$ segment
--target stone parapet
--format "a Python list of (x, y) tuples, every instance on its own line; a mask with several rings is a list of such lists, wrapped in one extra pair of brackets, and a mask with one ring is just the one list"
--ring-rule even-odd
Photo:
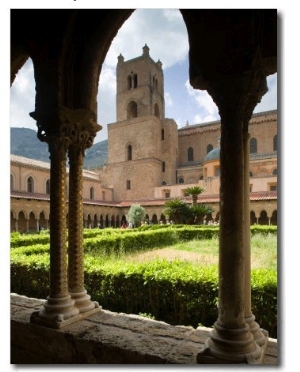
[[(45, 301), (26, 297), (11, 293), (11, 364), (18, 364), (197, 364), (196, 355), (203, 346), (212, 328), (199, 327), (196, 329), (184, 326), (173, 326), (163, 322), (153, 320), (136, 315), (130, 315), (103, 310), (80, 321), (66, 326), (61, 329), (55, 329), (43, 327), (30, 322), (30, 316), (34, 310), (40, 310)], [(277, 365), (277, 340), (269, 339), (267, 350), (263, 364)]]

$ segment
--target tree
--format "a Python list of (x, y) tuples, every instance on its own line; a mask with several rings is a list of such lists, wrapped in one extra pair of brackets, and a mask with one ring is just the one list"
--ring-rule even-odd
[(145, 209), (141, 206), (137, 204), (133, 204), (130, 208), (127, 215), (127, 220), (132, 222), (135, 227), (137, 227), (141, 225), (141, 223), (144, 219), (146, 214)]
[(187, 188), (185, 191), (186, 194), (192, 196), (192, 203), (193, 205), (197, 204), (198, 196), (199, 195), (205, 191), (202, 187), (198, 186), (194, 186)]
[(163, 212), (165, 215), (169, 216), (169, 219), (174, 221), (174, 223), (184, 223), (185, 219), (189, 217), (190, 211), (188, 206), (185, 201), (177, 198), (173, 199), (171, 199), (165, 202), (164, 207), (165, 205), (165, 208)]
[(194, 224), (203, 223), (203, 220), (204, 216), (209, 214), (213, 212), (213, 209), (210, 207), (203, 204), (193, 204), (190, 208)]

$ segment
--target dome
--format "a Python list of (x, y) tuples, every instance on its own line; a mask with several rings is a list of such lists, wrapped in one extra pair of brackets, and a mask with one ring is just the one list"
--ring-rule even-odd
[(213, 160), (219, 160), (220, 156), (220, 147), (216, 148), (212, 150), (205, 156), (204, 161), (205, 162)]

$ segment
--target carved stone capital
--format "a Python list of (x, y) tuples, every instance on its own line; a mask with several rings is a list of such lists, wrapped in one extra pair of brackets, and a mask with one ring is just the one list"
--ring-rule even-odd
[(80, 147), (83, 152), (87, 148), (92, 147), (94, 139), (97, 133), (102, 127), (95, 122), (95, 113), (87, 109), (70, 109), (61, 105), (50, 112), (44, 113), (34, 112), (29, 115), (37, 121), (38, 132), (37, 135), (42, 142), (47, 142), (49, 146), (49, 150), (51, 154), (58, 152), (62, 152), (66, 153), (70, 145), (73, 144)]

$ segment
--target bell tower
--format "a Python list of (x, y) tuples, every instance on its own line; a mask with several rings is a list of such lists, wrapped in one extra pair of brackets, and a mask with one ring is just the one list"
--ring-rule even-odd
[(178, 140), (177, 125), (174, 120), (165, 118), (164, 87), (164, 79), (161, 61), (156, 62), (149, 56), (149, 47), (145, 45), (141, 56), (125, 62), (123, 56), (119, 55), (116, 69), (117, 81), (117, 91), (116, 100), (117, 122), (108, 124), (108, 160), (105, 173), (101, 175), (103, 181), (114, 186), (114, 200), (126, 200), (149, 199), (154, 198), (155, 187), (163, 185), (174, 184), (176, 180), (176, 169), (178, 161)]
[(117, 86), (116, 109), (118, 122), (138, 117), (149, 116), (155, 116), (161, 120), (165, 118), (164, 89), (164, 82), (162, 64), (159, 60), (156, 62), (149, 56), (149, 47), (145, 44), (142, 55), (138, 57), (125, 62), (124, 57), (120, 54), (118, 58), (117, 71)]

